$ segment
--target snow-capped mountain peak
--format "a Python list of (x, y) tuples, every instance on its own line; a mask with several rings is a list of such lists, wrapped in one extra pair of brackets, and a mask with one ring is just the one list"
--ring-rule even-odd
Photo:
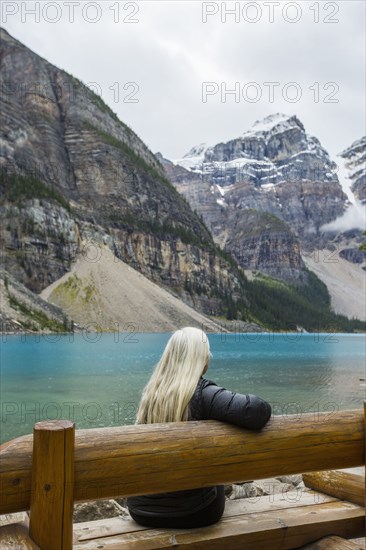
[(174, 165), (179, 165), (186, 169), (194, 172), (202, 170), (202, 166), (204, 162), (206, 152), (211, 148), (205, 143), (200, 143), (202, 144), (197, 145), (190, 149), (190, 150), (182, 159), (173, 160)]
[[(337, 176), (337, 166), (317, 138), (306, 133), (304, 126), (297, 116), (280, 113), (274, 113), (254, 123), (251, 128), (240, 136), (227, 142), (220, 142), (210, 147), (204, 144), (193, 147), (186, 156), (174, 162), (192, 173), (188, 178), (190, 192), (195, 193), (192, 177), (196, 177), (201, 194), (207, 185), (207, 195), (228, 212), (233, 212), (249, 208), (268, 212), (286, 222), (308, 241), (310, 233), (316, 237), (319, 226), (342, 215), (347, 205), (347, 197), (343, 192)], [(207, 223), (214, 224), (218, 213), (211, 204), (212, 211), (208, 216)], [(359, 143), (352, 151), (353, 158), (359, 159)], [(185, 178), (179, 172), (179, 186)], [(193, 207), (199, 210), (200, 205), (196, 201)]]
[(256, 121), (248, 131), (244, 132), (243, 137), (247, 137), (251, 134), (260, 134), (273, 132), (274, 129), (276, 132), (288, 130), (292, 128), (298, 128), (303, 131), (304, 131), (303, 125), (295, 115), (288, 115), (281, 113), (274, 113), (262, 119)]
[(252, 183), (257, 188), (269, 184), (277, 184), (289, 181), (295, 182), (308, 181), (315, 178), (321, 181), (330, 181), (337, 178), (335, 171), (336, 166), (320, 143), (318, 139), (307, 134), (301, 121), (294, 115), (288, 115), (281, 113), (274, 113), (254, 123), (252, 127), (238, 138), (209, 147), (205, 144), (201, 144), (194, 147), (181, 159), (172, 162), (196, 174), (212, 178), (213, 182), (223, 187), (241, 182)]
[(189, 152), (185, 154), (183, 158), (186, 158), (199, 157), (203, 155), (204, 155), (205, 151), (207, 150), (208, 146), (206, 143), (202, 143), (200, 144), (195, 146), (190, 149)]

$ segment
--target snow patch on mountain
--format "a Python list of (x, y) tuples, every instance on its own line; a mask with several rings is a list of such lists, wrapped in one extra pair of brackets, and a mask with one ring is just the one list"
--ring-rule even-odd
[(217, 198), (216, 203), (219, 205), (223, 207), (225, 207), (228, 205), (226, 204), (224, 199), (218, 199)]

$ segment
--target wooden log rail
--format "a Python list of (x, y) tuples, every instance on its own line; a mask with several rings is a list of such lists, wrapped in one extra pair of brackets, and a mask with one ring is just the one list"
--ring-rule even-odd
[[(365, 431), (366, 401), (363, 410), (352, 410), (314, 415), (310, 413), (299, 416), (273, 417), (261, 431), (252, 431), (215, 421), (189, 422), (127, 426), (76, 431), (74, 456), (74, 424), (68, 421), (42, 422), (35, 425), (34, 436), (23, 436), (0, 446), (0, 515), (30, 509), (30, 535), (42, 550), (68, 550), (72, 548), (72, 506), (74, 501), (81, 501), (156, 493), (244, 481), (275, 476), (365, 465)], [(61, 538), (53, 536), (60, 531)]]
[(357, 473), (339, 470), (332, 470), (326, 471), (304, 473), (303, 478), (304, 484), (308, 487), (315, 490), (335, 497), (342, 500), (343, 499), (361, 506), (365, 506), (365, 492), (364, 473)]

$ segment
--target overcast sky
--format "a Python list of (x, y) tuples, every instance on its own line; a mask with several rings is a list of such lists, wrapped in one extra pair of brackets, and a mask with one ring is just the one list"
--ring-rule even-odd
[[(238, 137), (256, 121), (272, 113), (296, 114), (303, 123), (307, 132), (318, 137), (335, 161), (335, 155), (365, 134), (365, 2), (352, 0), (332, 2), (201, 2), (197, 1), (93, 2), (84, 1), (32, 2), (3, 0), (2, 25), (16, 38), (44, 58), (94, 87), (123, 121), (130, 125), (154, 152), (160, 151), (169, 159), (181, 158), (193, 145), (203, 142), (212, 144)], [(211, 94), (203, 102), (202, 89), (205, 81)], [(240, 95), (225, 95), (225, 85), (227, 90), (236, 88)], [(237, 14), (225, 14), (224, 5), (228, 9), (237, 7)], [(270, 82), (277, 83), (270, 98)], [(39, 22), (35, 21), (34, 9), (39, 10)]]

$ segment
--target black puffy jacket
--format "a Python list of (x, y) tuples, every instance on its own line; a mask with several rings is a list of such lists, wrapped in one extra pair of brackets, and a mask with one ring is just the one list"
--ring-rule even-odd
[[(212, 381), (201, 377), (189, 405), (189, 420), (207, 420), (211, 419), (223, 421), (249, 429), (257, 430), (263, 428), (270, 418), (272, 410), (270, 404), (256, 395), (249, 394), (245, 395), (230, 391), (218, 386)], [(133, 513), (144, 516), (178, 517), (194, 513), (206, 507), (215, 499), (217, 492), (216, 486), (203, 488), (132, 497), (127, 498), (127, 505)]]

